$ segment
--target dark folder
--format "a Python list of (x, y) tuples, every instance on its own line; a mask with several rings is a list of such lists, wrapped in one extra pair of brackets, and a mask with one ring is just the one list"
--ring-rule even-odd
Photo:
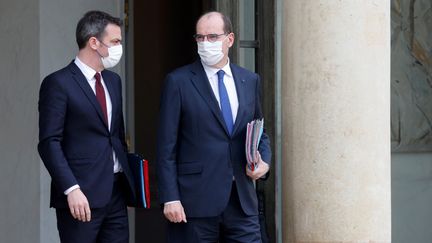
[(142, 208), (150, 208), (150, 195), (149, 178), (148, 161), (138, 154), (134, 153), (128, 153), (128, 162), (134, 178), (136, 200), (128, 206)]

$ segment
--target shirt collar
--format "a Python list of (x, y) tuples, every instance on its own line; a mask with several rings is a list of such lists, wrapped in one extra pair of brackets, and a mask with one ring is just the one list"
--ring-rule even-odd
[(83, 62), (77, 57), (76, 57), (74, 61), (74, 62), (78, 67), (84, 75), (87, 80), (89, 81), (93, 79), (96, 73), (96, 71), (87, 65)]
[(209, 66), (205, 64), (201, 61), (201, 62), (208, 77), (212, 77), (212, 76), (216, 75), (216, 74), (219, 70), (223, 70), (225, 73), (225, 75), (232, 77), (232, 74), (230, 66), (230, 61), (228, 58), (227, 64), (221, 68), (220, 69)]

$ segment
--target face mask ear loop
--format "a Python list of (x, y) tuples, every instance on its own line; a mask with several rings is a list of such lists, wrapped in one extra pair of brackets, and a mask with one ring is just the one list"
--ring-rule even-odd
[[(95, 39), (104, 46), (108, 48), (109, 48), (109, 47), (97, 38)], [(98, 54), (100, 58), (107, 58), (103, 56), (102, 56), (98, 50), (97, 48), (96, 51)], [(108, 55), (109, 57), (109, 54)]]

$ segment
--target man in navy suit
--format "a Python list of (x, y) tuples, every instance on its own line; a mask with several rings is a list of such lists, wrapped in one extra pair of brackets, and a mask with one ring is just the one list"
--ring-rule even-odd
[(197, 43), (200, 60), (175, 70), (167, 75), (161, 100), (160, 125), (158, 133), (157, 170), (160, 201), (164, 207), (163, 213), (168, 220), (168, 242), (243, 242), (248, 243), (261, 242), (256, 193), (253, 182), (268, 173), (271, 157), (268, 135), (263, 134), (259, 147), (258, 166), (254, 171), (249, 170), (246, 164), (245, 147), (246, 127), (248, 122), (262, 117), (260, 101), (260, 76), (229, 62), (228, 51), (233, 44), (234, 36), (230, 20), (224, 15), (218, 12), (208, 12), (197, 21), (195, 39)]
[(101, 242), (112, 243), (116, 242), (127, 243), (129, 238), (126, 199), (133, 192), (130, 188), (132, 175), (128, 165), (122, 106), (122, 91), (120, 77), (115, 73), (104, 69), (112, 67), (118, 63), (122, 55), (121, 34), (121, 20), (101, 11), (90, 11), (83, 16), (77, 24), (76, 37), (79, 51), (74, 61), (64, 68), (47, 76), (41, 84), (39, 102), (39, 139), (38, 150), (43, 161), (52, 178), (50, 206), (56, 208), (57, 222), (61, 242), (82, 243), (90, 243)]

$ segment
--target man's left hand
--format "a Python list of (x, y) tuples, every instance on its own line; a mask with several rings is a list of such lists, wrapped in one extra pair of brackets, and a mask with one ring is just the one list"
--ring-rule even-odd
[(259, 152), (257, 152), (258, 162), (256, 166), (254, 171), (251, 171), (246, 164), (246, 173), (252, 180), (256, 180), (264, 176), (269, 170), (269, 165), (261, 159)]

